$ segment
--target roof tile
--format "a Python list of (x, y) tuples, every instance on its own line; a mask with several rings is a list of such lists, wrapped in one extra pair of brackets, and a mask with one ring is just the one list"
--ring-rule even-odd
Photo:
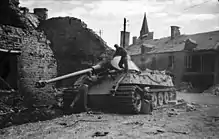
[(211, 32), (207, 32), (194, 34), (188, 35), (181, 35), (172, 40), (168, 37), (163, 38), (154, 40), (144, 40), (140, 42), (139, 42), (135, 45), (131, 45), (131, 46), (127, 48), (129, 54), (132, 55), (136, 55), (141, 53), (141, 47), (140, 47), (143, 43), (146, 47), (149, 46), (154, 46), (154, 49), (148, 53), (158, 53), (171, 52), (180, 51), (184, 50), (186, 40), (189, 39), (197, 43), (197, 47), (193, 49), (196, 51), (201, 50), (218, 50), (219, 44), (219, 31), (213, 31)]

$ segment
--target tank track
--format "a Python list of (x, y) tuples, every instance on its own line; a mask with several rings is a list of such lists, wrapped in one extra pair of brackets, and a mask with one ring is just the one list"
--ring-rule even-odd
[(150, 89), (149, 92), (152, 96), (152, 100), (153, 108), (155, 108), (155, 109), (159, 107), (161, 107), (169, 103), (169, 101), (175, 101), (176, 99), (176, 90), (173, 88), (163, 88), (159, 89)]
[[(136, 114), (141, 113), (144, 101), (144, 93), (142, 89), (136, 85), (128, 85), (124, 86), (119, 86), (113, 96), (114, 96), (114, 108), (117, 108), (118, 113), (119, 112), (128, 113), (132, 113)], [(176, 100), (176, 93), (175, 93), (173, 88), (162, 88), (160, 89), (150, 89), (149, 92), (152, 96), (152, 104), (154, 109), (155, 109), (166, 104), (168, 104), (168, 102), (172, 100)], [(140, 94), (141, 98), (141, 108), (139, 109), (138, 110), (135, 101), (134, 103), (136, 93)]]
[(141, 109), (141, 107), (140, 106), (140, 110), (138, 106), (136, 106), (138, 102), (136, 104), (136, 93), (138, 93), (139, 94), (141, 98), (140, 103), (141, 103), (142, 103), (143, 93), (139, 87), (134, 85), (125, 86), (119, 86), (115, 92), (111, 91), (115, 94), (112, 95), (114, 96), (113, 98), (114, 108), (116, 108), (116, 111), (124, 113), (132, 113), (136, 114), (140, 113)]

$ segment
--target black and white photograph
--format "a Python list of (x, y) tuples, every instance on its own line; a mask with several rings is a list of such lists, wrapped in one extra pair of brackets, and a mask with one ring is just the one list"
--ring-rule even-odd
[(127, 139), (219, 139), (219, 0), (0, 0), (0, 139)]

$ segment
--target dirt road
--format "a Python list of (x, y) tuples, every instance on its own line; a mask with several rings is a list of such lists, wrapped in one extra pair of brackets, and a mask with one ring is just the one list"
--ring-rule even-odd
[(192, 105), (197, 109), (187, 112), (185, 106), (186, 105), (164, 108), (160, 109), (153, 112), (153, 115), (126, 115), (108, 114), (98, 113), (88, 114), (84, 113), (58, 118), (53, 120), (16, 126), (11, 127), (0, 130), (0, 138), (11, 139), (21, 138), (24, 139), (70, 139), (87, 139), (91, 138), (112, 139), (219, 139), (219, 116), (217, 112), (219, 111), (219, 97), (209, 96), (205, 96), (198, 94), (178, 94), (179, 98), (183, 98), (190, 102), (196, 102), (197, 104)]
[(199, 104), (204, 104), (215, 105), (219, 105), (219, 96), (215, 96), (210, 94), (205, 94), (189, 93), (177, 93), (179, 94), (177, 96), (180, 100), (181, 98), (189, 102), (195, 102)]

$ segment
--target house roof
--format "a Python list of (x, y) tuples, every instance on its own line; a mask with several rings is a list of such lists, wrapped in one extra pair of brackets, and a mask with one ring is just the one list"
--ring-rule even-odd
[(138, 42), (134, 45), (132, 45), (127, 48), (126, 49), (129, 55), (136, 55), (141, 53), (141, 46), (147, 47), (152, 49), (156, 46), (155, 45), (149, 44), (143, 41), (142, 42)]
[(189, 35), (181, 35), (172, 40), (168, 37), (163, 38), (159, 39), (149, 40), (143, 40), (142, 42), (138, 42), (136, 45), (132, 45), (126, 50), (128, 50), (130, 55), (136, 55), (141, 53), (141, 50), (139, 46), (143, 44), (148, 45), (154, 46), (154, 49), (147, 53), (160, 53), (171, 52), (180, 51), (184, 50), (185, 46), (185, 41), (188, 39), (197, 44), (196, 48), (192, 49), (195, 51), (204, 50), (218, 50), (219, 46), (219, 31), (211, 31), (213, 32), (208, 32), (200, 33)]

